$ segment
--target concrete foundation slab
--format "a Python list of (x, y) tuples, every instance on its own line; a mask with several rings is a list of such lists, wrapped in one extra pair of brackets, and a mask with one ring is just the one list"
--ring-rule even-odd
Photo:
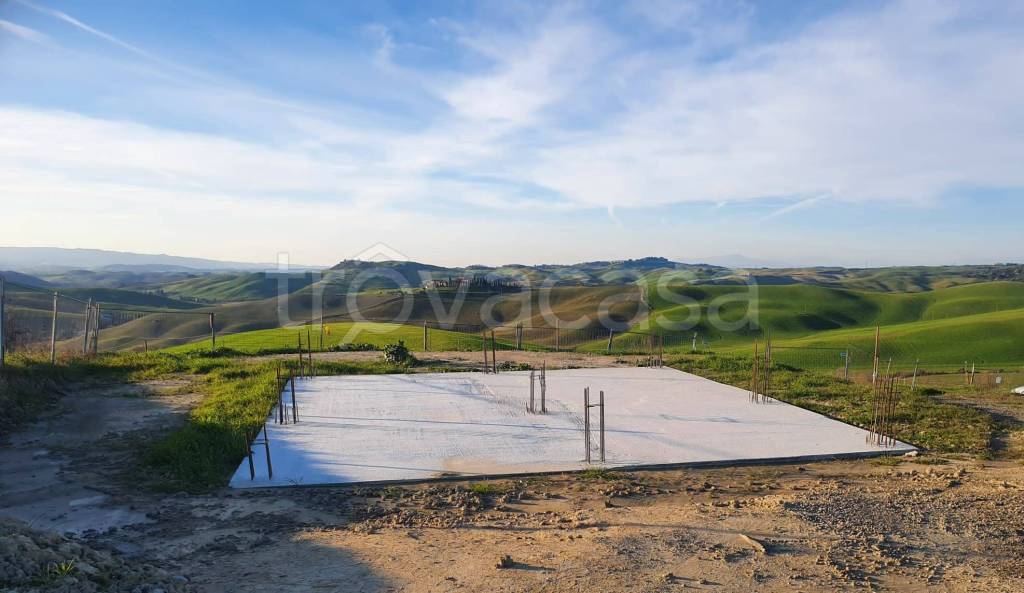
[[(235, 488), (354, 483), (571, 471), (595, 467), (628, 467), (813, 459), (909, 452), (914, 447), (901, 443), (885, 448), (866, 443), (867, 431), (782, 402), (750, 403), (747, 391), (668, 368), (608, 368), (547, 371), (547, 414), (529, 414), (530, 372), (454, 373), (322, 377), (296, 380), (297, 424), (276, 424), (276, 410), (258, 440), (269, 437), (274, 476), (270, 480), (261, 446), (254, 451), (256, 479), (250, 479), (248, 462), (244, 460), (230, 482)], [(597, 409), (592, 409), (592, 464), (585, 463), (583, 392), (589, 386), (594, 404), (603, 389), (606, 402), (606, 464), (598, 461)], [(540, 389), (535, 385), (538, 410)]]

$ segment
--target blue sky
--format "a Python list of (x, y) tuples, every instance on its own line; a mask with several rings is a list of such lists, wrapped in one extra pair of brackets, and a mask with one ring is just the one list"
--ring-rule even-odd
[(329, 264), (382, 242), (413, 259), (443, 264), (565, 262), (661, 255), (687, 262), (736, 255), (768, 263), (863, 265), (1019, 262), (1024, 199), (1024, 2), (733, 2), (647, 0), (620, 2), (77, 2), (0, 0), (0, 245), (94, 247), (262, 262), (288, 251), (293, 262)]

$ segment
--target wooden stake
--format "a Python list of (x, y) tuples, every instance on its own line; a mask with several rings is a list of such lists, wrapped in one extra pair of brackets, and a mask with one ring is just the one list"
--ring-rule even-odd
[(614, 330), (610, 329), (607, 343), (606, 354), (610, 354), (612, 349), (612, 345), (614, 334)]
[(216, 351), (216, 341), (215, 318), (215, 313), (209, 313), (209, 323), (211, 339), (211, 351)]

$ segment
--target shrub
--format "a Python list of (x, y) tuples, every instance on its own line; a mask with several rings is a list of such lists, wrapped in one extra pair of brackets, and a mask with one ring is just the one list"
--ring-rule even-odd
[(383, 352), (384, 359), (386, 363), (403, 365), (415, 363), (415, 359), (412, 355), (409, 349), (405, 346), (404, 341), (400, 340), (395, 344), (390, 344), (384, 347)]

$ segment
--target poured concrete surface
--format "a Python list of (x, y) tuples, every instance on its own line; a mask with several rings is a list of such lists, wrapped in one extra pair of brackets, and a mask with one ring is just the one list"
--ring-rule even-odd
[[(589, 386), (595, 403), (600, 390), (605, 391), (607, 467), (739, 462), (761, 460), (808, 459), (911, 451), (913, 447), (900, 443), (886, 449), (866, 444), (866, 431), (773, 399), (765, 404), (749, 403), (748, 392), (669, 368), (609, 368), (548, 371), (547, 414), (528, 414), (530, 372), (413, 374), (326, 377), (297, 380), (298, 424), (276, 424), (276, 409), (267, 423), (274, 476), (269, 480), (263, 448), (254, 447), (255, 479), (250, 479), (248, 461), (243, 461), (230, 482), (233, 487), (328, 484), (429, 479), (455, 475), (472, 476), (569, 471), (595, 467), (584, 462), (583, 389)], [(596, 425), (599, 410), (593, 409), (593, 460), (598, 460)]]

